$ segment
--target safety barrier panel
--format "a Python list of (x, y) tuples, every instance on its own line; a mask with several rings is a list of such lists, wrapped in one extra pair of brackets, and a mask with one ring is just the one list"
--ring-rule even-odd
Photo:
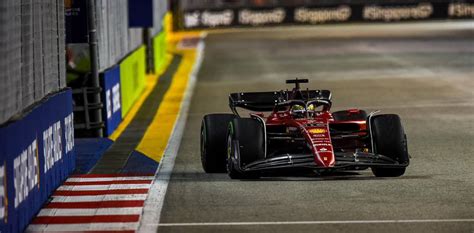
[(145, 85), (146, 63), (146, 50), (145, 46), (142, 46), (139, 48), (123, 60), (120, 64), (120, 84), (121, 82), (122, 118), (126, 115), (132, 106), (143, 90)]
[(32, 109), (22, 118), (14, 122), (9, 123), (0, 127), (0, 232), (22, 232), (51, 194), (67, 177), (73, 170), (75, 166), (73, 119), (72, 108), (72, 97), (71, 90), (66, 90), (48, 96)]
[(455, 1), (447, 0), (432, 1), (428, 0), (404, 1), (381, 0), (365, 1), (313, 1), (302, 5), (299, 1), (291, 2), (270, 1), (273, 4), (254, 6), (245, 1), (236, 1), (232, 4), (215, 4), (220, 0), (197, 2), (189, 2), (177, 0), (172, 7), (174, 20), (174, 30), (184, 30), (206, 28), (239, 27), (248, 27), (272, 25), (305, 24), (319, 24), (353, 22), (385, 22), (442, 19), (474, 19), (474, 5), (472, 0), (459, 0)]
[[(141, 94), (145, 87), (146, 65), (145, 55), (146, 51), (146, 47), (142, 46), (129, 55), (119, 64), (101, 73), (102, 98), (104, 103), (103, 116), (105, 124), (104, 136), (110, 136), (114, 132), (130, 109)], [(167, 44), (166, 37), (167, 32), (164, 30), (156, 36), (152, 38), (153, 42), (153, 47), (155, 70), (157, 74), (163, 70), (166, 63)]]
[(121, 95), (120, 72), (120, 66), (117, 65), (101, 74), (101, 85), (103, 90), (102, 93), (102, 99), (104, 104), (103, 113), (103, 118), (105, 123), (105, 127), (104, 136), (110, 136), (118, 126), (122, 120)]
[(163, 68), (163, 65), (165, 65), (166, 49), (167, 42), (166, 41), (166, 31), (163, 30), (163, 31), (159, 33), (156, 37), (153, 38), (154, 60), (155, 65), (154, 63), (155, 73), (156, 73)]

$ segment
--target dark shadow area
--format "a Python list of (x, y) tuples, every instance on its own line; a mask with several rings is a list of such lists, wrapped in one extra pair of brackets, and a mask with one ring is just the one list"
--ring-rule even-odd
[(187, 172), (178, 172), (174, 171), (171, 180), (174, 182), (223, 182), (221, 181), (233, 182), (238, 181), (238, 182), (261, 181), (259, 182), (282, 181), (294, 182), (297, 181), (318, 181), (322, 182), (337, 181), (347, 181), (352, 180), (357, 181), (368, 180), (366, 181), (381, 180), (410, 180), (431, 179), (433, 175), (411, 176), (392, 177), (386, 178), (373, 176), (369, 169), (368, 171), (362, 173), (358, 171), (342, 171), (321, 175), (316, 173), (296, 174), (283, 174), (268, 176), (263, 176), (257, 179), (248, 179), (242, 180), (236, 179), (232, 179), (225, 173), (215, 173), (193, 172), (185, 173)]

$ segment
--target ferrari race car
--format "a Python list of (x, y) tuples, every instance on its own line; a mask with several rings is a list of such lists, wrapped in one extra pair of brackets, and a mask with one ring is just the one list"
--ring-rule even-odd
[[(227, 172), (232, 179), (258, 178), (263, 175), (280, 171), (309, 170), (321, 172), (340, 170), (357, 170), (370, 168), (376, 177), (397, 177), (403, 175), (409, 163), (409, 156), (407, 148), (407, 139), (399, 116), (394, 114), (378, 114), (374, 112), (368, 114), (363, 110), (353, 109), (331, 112), (331, 92), (327, 90), (301, 90), (300, 83), (308, 83), (308, 79), (293, 79), (285, 82), (296, 86), (290, 91), (232, 93), (229, 97), (229, 106), (233, 113), (209, 114), (203, 117), (201, 129), (201, 159), (204, 170), (208, 173)], [(240, 117), (237, 107), (249, 111), (249, 117)]]

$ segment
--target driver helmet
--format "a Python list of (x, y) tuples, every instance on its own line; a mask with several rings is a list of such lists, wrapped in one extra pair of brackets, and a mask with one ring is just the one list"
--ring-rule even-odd
[(296, 104), (297, 105), (293, 105), (290, 110), (292, 115), (296, 117), (302, 117), (304, 116), (305, 108), (304, 106)]

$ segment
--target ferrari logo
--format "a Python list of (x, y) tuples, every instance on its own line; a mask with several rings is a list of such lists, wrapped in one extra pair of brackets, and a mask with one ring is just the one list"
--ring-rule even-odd
[(326, 129), (316, 128), (312, 129), (311, 129), (308, 131), (312, 134), (319, 134), (326, 133), (327, 131)]

